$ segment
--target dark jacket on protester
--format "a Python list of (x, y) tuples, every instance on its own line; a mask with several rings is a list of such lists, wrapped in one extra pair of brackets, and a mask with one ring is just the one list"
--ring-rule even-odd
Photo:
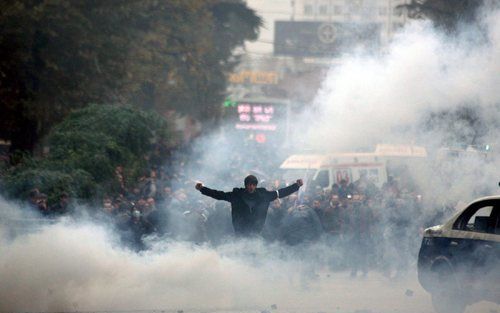
[(234, 188), (232, 192), (226, 192), (215, 190), (205, 187), (200, 188), (201, 193), (214, 199), (227, 201), (231, 203), (231, 213), (233, 226), (234, 230), (237, 235), (248, 235), (257, 234), (261, 232), (267, 216), (268, 208), (270, 203), (278, 198), (283, 198), (297, 191), (300, 187), (296, 183), (287, 187), (274, 191), (268, 191), (264, 188), (258, 188), (252, 193), (248, 193), (245, 188)]

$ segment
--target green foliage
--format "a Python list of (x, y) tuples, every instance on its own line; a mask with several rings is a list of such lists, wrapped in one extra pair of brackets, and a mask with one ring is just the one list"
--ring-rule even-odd
[(34, 168), (27, 168), (22, 171), (17, 171), (5, 178), (5, 187), (8, 194), (13, 197), (26, 199), (30, 190), (38, 187), (40, 191), (47, 194), (49, 203), (56, 203), (61, 193), (66, 192), (73, 196), (81, 198), (90, 198), (95, 192), (97, 187), (90, 174), (82, 170), (75, 170), (68, 172), (54, 170)]
[(115, 170), (117, 166), (124, 166), (127, 176), (131, 182), (135, 182), (138, 175), (148, 167), (145, 157), (151, 154), (156, 146), (168, 144), (171, 139), (171, 132), (163, 119), (152, 113), (131, 108), (113, 105), (99, 105), (95, 104), (74, 112), (52, 130), (47, 139), (50, 147), (50, 154), (42, 160), (34, 160), (29, 158), (22, 164), (8, 173), (5, 179), (6, 190), (11, 197), (24, 197), (29, 190), (36, 187), (49, 195), (49, 200), (57, 198), (61, 191), (66, 191), (78, 198), (87, 199), (105, 193), (113, 193), (119, 189), (119, 184), (115, 176)]
[(435, 26), (448, 32), (454, 32), (458, 30), (461, 23), (469, 24), (469, 25), (479, 21), (477, 14), (479, 8), (486, 2), (483, 0), (413, 0), (408, 4), (404, 4), (397, 7), (407, 9), (409, 17), (418, 19), (423, 18), (428, 18), (433, 22)]
[(256, 39), (261, 20), (240, 0), (176, 0), (162, 1), (140, 0), (135, 1), (125, 0), (104, 1), (96, 0), (3, 0), (0, 5), (0, 117), (0, 138), (11, 139), (15, 149), (32, 150), (37, 140), (49, 132), (51, 128), (73, 110), (84, 107), (89, 103), (130, 103), (137, 107), (157, 110), (161, 112), (172, 109), (182, 113), (189, 113), (201, 119), (216, 120), (220, 114), (219, 107), (224, 98), (227, 73), (237, 64), (238, 58), (233, 56), (233, 50), (247, 39)]

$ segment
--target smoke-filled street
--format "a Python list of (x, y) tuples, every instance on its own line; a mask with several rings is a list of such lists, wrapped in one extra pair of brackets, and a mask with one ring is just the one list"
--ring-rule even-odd
[[(420, 287), (413, 267), (402, 277), (390, 279), (381, 273), (371, 272), (365, 277), (352, 278), (348, 271), (341, 271), (318, 265), (324, 262), (317, 257), (331, 258), (336, 254), (317, 243), (314, 247), (303, 247), (294, 251), (256, 241), (239, 241), (220, 246), (216, 249), (177, 243), (160, 247), (139, 256), (113, 245), (113, 241), (103, 229), (90, 226), (59, 225), (46, 228), (14, 241), (1, 249), (2, 281), (2, 308), (7, 312), (19, 307), (26, 311), (35, 311), (42, 307), (47, 311), (68, 311), (141, 312), (145, 311), (204, 312), (433, 312), (429, 294)], [(493, 312), (499, 308), (492, 303), (482, 302), (468, 308), (467, 312)]]
[(10, 0), (0, 3), (0, 313), (15, 312), (329, 313), (496, 313), (500, 311), (500, 9), (499, 0), (300, 0), (114, 1)]

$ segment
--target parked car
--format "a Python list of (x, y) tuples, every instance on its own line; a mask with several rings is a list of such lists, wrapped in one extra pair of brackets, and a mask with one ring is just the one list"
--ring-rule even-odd
[(432, 227), (425, 230), (418, 258), (418, 275), (420, 283), (424, 289), (431, 293), (435, 311), (439, 313), (460, 313), (465, 311), (466, 306), (482, 300), (491, 301), (500, 304), (500, 196), (493, 196), (475, 200), (464, 209), (442, 225)]

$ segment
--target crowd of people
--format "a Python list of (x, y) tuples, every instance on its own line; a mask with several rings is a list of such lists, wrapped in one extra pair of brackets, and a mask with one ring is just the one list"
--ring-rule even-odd
[(279, 240), (291, 245), (295, 245), (318, 240), (323, 240), (339, 252), (340, 257), (333, 261), (337, 267), (351, 269), (351, 276), (366, 275), (369, 270), (376, 268), (389, 276), (399, 275), (405, 272), (418, 249), (423, 228), (437, 221), (432, 221), (436, 216), (429, 217), (424, 214), (421, 196), (406, 192), (398, 185), (398, 180), (390, 176), (387, 182), (380, 189), (363, 174), (358, 181), (351, 183), (343, 180), (327, 189), (317, 187), (307, 189), (303, 195), (292, 195), (283, 202), (275, 201), (269, 210), (268, 221), (263, 236), (268, 240)]
[[(382, 188), (378, 188), (365, 174), (352, 183), (344, 179), (328, 188), (310, 185), (284, 199), (277, 199), (271, 203), (261, 237), (268, 242), (281, 242), (291, 246), (298, 246), (317, 241), (323, 241), (337, 251), (338, 258), (331, 260), (331, 264), (337, 268), (350, 268), (352, 276), (365, 275), (370, 270), (377, 268), (388, 275), (398, 275), (406, 270), (411, 255), (418, 251), (421, 229), (433, 223), (423, 213), (421, 197), (405, 191), (396, 178), (390, 176)], [(292, 183), (280, 179), (279, 172), (255, 167), (258, 163), (277, 168), (268, 162), (258, 161), (262, 154), (249, 157), (256, 162), (249, 164), (242, 154), (234, 153), (222, 166), (215, 160), (207, 163), (196, 151), (177, 151), (166, 163), (153, 166), (141, 176), (134, 186), (125, 186), (122, 167), (117, 167), (115, 178), (121, 187), (121, 192), (103, 197), (100, 208), (94, 211), (93, 218), (113, 226), (118, 232), (123, 243), (137, 251), (148, 249), (148, 239), (189, 241), (198, 244), (219, 244), (233, 237), (234, 232), (231, 220), (230, 203), (204, 197), (194, 188), (196, 181), (191, 178), (203, 170), (216, 176), (217, 188), (231, 188), (242, 184), (242, 179), (251, 171), (269, 174), (258, 185), (269, 190), (277, 190)], [(47, 196), (35, 189), (30, 192), (29, 205), (44, 216), (51, 218), (63, 215), (75, 215), (75, 209), (68, 194), (62, 193), (58, 202), (51, 205), (47, 205)]]

